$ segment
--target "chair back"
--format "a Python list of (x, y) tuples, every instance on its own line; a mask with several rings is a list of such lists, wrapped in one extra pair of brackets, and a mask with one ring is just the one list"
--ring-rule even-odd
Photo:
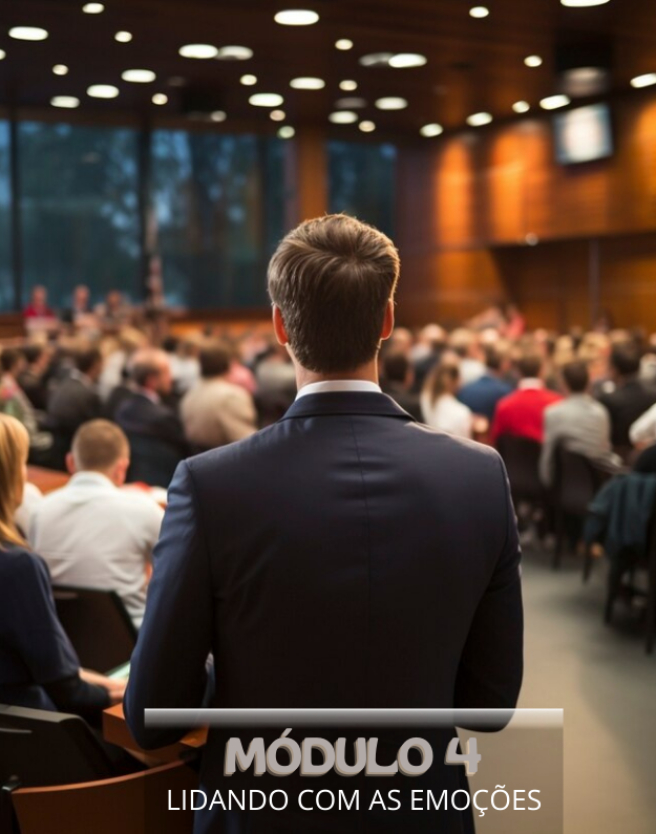
[(117, 592), (57, 585), (53, 587), (53, 593), (59, 619), (78, 655), (82, 666), (103, 672), (107, 672), (129, 661), (136, 642), (137, 632)]
[(109, 758), (89, 727), (80, 717), (47, 711), (0, 705), (0, 784), (4, 785), (13, 777), (22, 787), (69, 784), (75, 782), (109, 778), (115, 773)]
[(555, 475), (554, 498), (556, 504), (566, 513), (577, 516), (585, 516), (589, 504), (605, 481), (611, 477), (611, 471), (606, 471), (584, 456), (567, 450), (563, 445), (559, 444), (555, 451)]
[(143, 834), (150, 831), (159, 834), (192, 834), (194, 811), (186, 810), (169, 811), (167, 797), (170, 790), (176, 807), (180, 807), (182, 792), (198, 788), (198, 776), (192, 767), (182, 762), (176, 762), (135, 774), (69, 786), (19, 789), (12, 794), (12, 802), (20, 827), (21, 834), (107, 834)]
[(539, 476), (539, 463), (541, 451), (541, 444), (528, 438), (507, 434), (499, 436), (496, 443), (497, 448), (503, 459), (508, 473), (513, 499), (516, 505), (519, 501), (538, 502), (543, 499), (544, 491)]
[(128, 482), (142, 482), (152, 486), (168, 488), (176, 468), (182, 457), (181, 453), (171, 445), (157, 438), (131, 432), (127, 433), (130, 445), (130, 465), (127, 478)]

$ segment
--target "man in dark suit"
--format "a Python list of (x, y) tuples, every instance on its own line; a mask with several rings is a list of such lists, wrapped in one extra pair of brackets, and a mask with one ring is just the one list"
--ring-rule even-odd
[(656, 402), (656, 388), (638, 379), (640, 364), (640, 357), (636, 349), (628, 345), (619, 345), (613, 348), (610, 359), (611, 378), (615, 385), (614, 391), (600, 394), (599, 400), (607, 408), (611, 418), (611, 440), (614, 447), (622, 454), (628, 453), (632, 446), (629, 435), (631, 425)]
[(512, 386), (505, 380), (504, 376), (508, 370), (507, 352), (495, 345), (487, 345), (484, 352), (486, 369), (485, 375), (461, 387), (457, 394), (458, 400), (464, 404), (475, 414), (485, 416), (491, 424), (493, 420), (497, 404), (501, 399), (512, 392)]
[(94, 348), (78, 353), (75, 357), (75, 366), (70, 373), (55, 389), (49, 398), (48, 407), (48, 427), (55, 431), (72, 436), (83, 423), (96, 419), (100, 416), (102, 407), (96, 385), (103, 368), (103, 358), (99, 349)]
[(179, 461), (189, 453), (189, 448), (180, 419), (174, 410), (164, 402), (164, 398), (170, 396), (173, 384), (169, 357), (163, 350), (145, 349), (134, 354), (130, 368), (131, 389), (126, 392), (115, 412), (115, 420), (128, 436), (132, 449), (131, 467), (128, 479), (143, 481), (151, 485), (167, 486)]
[[(185, 731), (145, 727), (145, 707), (198, 707), (206, 689), (205, 663), (212, 652), (217, 675), (212, 707), (514, 708), (522, 678), (522, 613), (517, 532), (504, 465), (495, 450), (420, 426), (376, 385), (379, 344), (391, 334), (399, 260), (392, 242), (373, 228), (340, 214), (305, 222), (283, 240), (268, 267), (275, 334), (295, 361), (299, 394), (282, 420), (249, 438), (181, 463), (172, 482), (143, 623), (133, 661), (125, 707), (128, 723), (138, 743), (149, 748), (174, 742)], [(197, 814), (195, 832), (199, 832), (426, 831), (460, 834), (474, 830), (469, 813), (451, 812), (395, 813), (368, 811), (364, 798), (360, 814), (302, 813), (292, 802), (285, 813), (252, 812), (236, 819), (218, 809)], [(396, 779), (387, 786), (457, 790), (463, 783), (462, 769), (443, 764), (452, 728), (438, 731), (362, 731), (353, 735), (379, 737), (379, 762), (390, 763), (405, 739), (418, 735), (432, 740), (436, 762), (423, 779)], [(236, 732), (211, 729), (202, 761), (201, 784), (208, 794), (237, 786), (222, 775), (225, 741)], [(342, 789), (360, 788), (369, 797), (383, 780), (359, 776), (337, 782)], [(291, 778), (274, 786), (318, 789), (319, 779)], [(331, 738), (328, 729), (295, 734)], [(241, 734), (245, 744), (262, 731)], [(265, 777), (258, 777), (252, 787), (262, 788)]]

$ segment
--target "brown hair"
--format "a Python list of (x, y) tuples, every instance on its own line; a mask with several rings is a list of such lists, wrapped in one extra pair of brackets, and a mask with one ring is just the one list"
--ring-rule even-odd
[(129, 458), (130, 452), (129, 442), (125, 434), (116, 424), (104, 419), (96, 419), (84, 423), (74, 435), (71, 450), (77, 470), (104, 472), (122, 458)]
[(199, 358), (202, 378), (206, 379), (224, 375), (228, 372), (231, 363), (232, 353), (228, 345), (219, 340), (210, 340), (201, 347)]
[(434, 405), (441, 396), (446, 393), (450, 393), (452, 388), (457, 386), (460, 376), (459, 365), (456, 359), (444, 358), (433, 367), (424, 384), (423, 393), (428, 399), (431, 406)]
[(378, 230), (347, 215), (340, 214), (326, 216), (304, 222), (285, 237), (272, 257), (268, 271), (268, 286), (271, 299), (281, 312), (291, 349), (299, 363), (306, 369), (320, 373), (350, 372), (373, 359), (378, 351), (386, 307), (395, 290), (399, 273), (398, 253), (391, 240)]
[(23, 468), (27, 461), (29, 450), (29, 435), (23, 424), (13, 417), (0, 412), (0, 545), (7, 543), (22, 545), (27, 544), (16, 527), (14, 520), (14, 514), (22, 500), (24, 484)]

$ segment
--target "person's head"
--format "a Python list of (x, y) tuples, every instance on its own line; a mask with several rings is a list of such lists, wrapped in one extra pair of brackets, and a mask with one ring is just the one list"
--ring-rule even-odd
[(23, 354), (26, 362), (31, 371), (40, 375), (46, 372), (50, 363), (52, 355), (52, 350), (49, 346), (38, 344), (30, 344), (23, 347)]
[(487, 344), (484, 349), (484, 359), (486, 367), (489, 373), (493, 375), (501, 375), (507, 370), (508, 360), (508, 351), (503, 343), (498, 342)]
[(539, 378), (541, 377), (543, 361), (542, 356), (535, 351), (521, 353), (516, 360), (516, 366), (520, 376), (522, 379)]
[(386, 352), (383, 358), (383, 375), (386, 380), (391, 383), (396, 383), (408, 388), (412, 385), (413, 376), (411, 364), (406, 353), (395, 351), (390, 352)]
[(90, 349), (81, 351), (76, 354), (75, 361), (76, 367), (79, 372), (85, 375), (94, 382), (101, 376), (103, 365), (103, 357), (101, 351), (97, 348)]
[(435, 324), (430, 324), (423, 327), (420, 331), (418, 337), (418, 342), (426, 346), (435, 353), (441, 352), (447, 344), (447, 334), (442, 326)]
[(346, 215), (327, 215), (301, 224), (284, 238), (270, 261), (268, 272), (268, 290), (274, 305), (274, 329), (279, 343), (288, 345), (297, 364), (310, 372), (332, 375), (353, 372), (375, 361), (382, 340), (388, 338), (393, 328), (393, 298), (399, 274), (399, 256), (391, 240), (372, 227)]
[(15, 510), (22, 504), (24, 487), (27, 475), (27, 461), (29, 449), (29, 436), (24, 426), (15, 417), (0, 413), (0, 546), (6, 544), (25, 544), (24, 540), (17, 529), (14, 520)]
[(130, 447), (126, 434), (114, 423), (100, 418), (85, 423), (77, 430), (73, 438), (71, 449), (66, 458), (67, 468), (71, 474), (82, 472), (96, 472), (104, 475), (117, 486), (122, 486), (125, 481), (130, 462)]
[(466, 328), (458, 328), (450, 334), (448, 342), (449, 348), (456, 353), (459, 357), (464, 358), (472, 357), (476, 354), (478, 345), (477, 335), (472, 331)]
[(590, 381), (590, 377), (587, 364), (581, 361), (571, 361), (563, 366), (561, 371), (564, 383), (569, 394), (579, 394), (584, 393), (587, 389)]
[(0, 356), (0, 365), (3, 373), (15, 376), (19, 374), (23, 370), (26, 365), (26, 361), (23, 352), (17, 349), (11, 348), (5, 348)]
[(429, 374), (424, 385), (424, 392), (428, 397), (430, 403), (433, 404), (441, 397), (445, 395), (453, 395), (458, 391), (460, 380), (459, 364), (456, 356), (452, 355), (443, 358), (437, 363)]
[(172, 379), (170, 359), (167, 353), (161, 350), (152, 348), (137, 351), (132, 358), (130, 373), (131, 378), (137, 386), (161, 395), (165, 395), (171, 392), (172, 386)]
[(90, 294), (88, 286), (83, 285), (79, 285), (75, 287), (73, 294), (73, 304), (75, 308), (82, 309), (86, 308), (88, 306)]
[(640, 356), (637, 350), (633, 346), (626, 344), (618, 344), (613, 347), (610, 358), (610, 367), (611, 375), (615, 380), (620, 381), (629, 379), (638, 373), (640, 365)]
[(224, 376), (228, 371), (230, 367), (232, 356), (231, 350), (228, 345), (218, 340), (212, 340), (201, 347), (199, 359), (202, 378), (209, 379)]
[(36, 285), (38, 286), (34, 286), (31, 292), (31, 303), (34, 307), (38, 308), (42, 308), (46, 306), (47, 302), (47, 291), (45, 287), (41, 285)]
[(120, 292), (116, 290), (112, 290), (107, 293), (106, 298), (106, 307), (109, 312), (114, 312), (119, 311), (121, 307), (123, 302), (122, 296)]
[(395, 327), (390, 337), (388, 344), (389, 350), (394, 353), (409, 353), (412, 348), (414, 340), (412, 333), (409, 329), (402, 327)]

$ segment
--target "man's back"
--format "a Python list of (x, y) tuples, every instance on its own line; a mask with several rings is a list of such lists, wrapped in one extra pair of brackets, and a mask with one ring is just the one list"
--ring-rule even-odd
[[(131, 728), (143, 745), (167, 743), (170, 736), (143, 727), (143, 706), (199, 706), (201, 673), (208, 651), (214, 654), (217, 684), (213, 707), (514, 707), (522, 675), (522, 619), (517, 538), (505, 473), (499, 456), (490, 448), (452, 438), (415, 423), (385, 395), (369, 393), (326, 393), (301, 397), (279, 423), (241, 442), (183, 462), (172, 485), (144, 625), (134, 660), (126, 707)], [(204, 762), (202, 783), (216, 787), (222, 768), (222, 735), (212, 730)]]
[(543, 441), (544, 425), (544, 411), (550, 405), (561, 400), (562, 396), (541, 386), (522, 387), (520, 382), (520, 388), (500, 400), (497, 405), (492, 430), (493, 440), (503, 434), (509, 434), (530, 439), (540, 443)]
[(600, 396), (600, 401), (608, 410), (611, 416), (612, 434), (612, 442), (615, 447), (625, 449), (631, 446), (629, 435), (631, 425), (656, 402), (656, 388), (633, 378), (610, 393), (605, 393)]
[(512, 387), (507, 383), (491, 374), (487, 373), (480, 378), (461, 387), (457, 395), (458, 399), (470, 409), (474, 414), (483, 415), (489, 420), (493, 419), (498, 401), (512, 392)]
[(53, 392), (49, 398), (48, 407), (49, 425), (54, 429), (72, 433), (85, 422), (99, 417), (102, 409), (101, 401), (99, 395), (91, 384), (78, 375), (65, 379)]
[(180, 411), (186, 437), (191, 443), (207, 449), (214, 448), (248, 437), (256, 431), (256, 412), (251, 395), (242, 387), (220, 379), (202, 379), (184, 395), (180, 405)]
[(128, 435), (132, 434), (143, 435), (163, 441), (182, 452), (186, 452), (186, 444), (181, 423), (174, 411), (161, 402), (157, 402), (140, 392), (131, 392), (125, 397), (116, 410), (115, 420)]
[(40, 502), (31, 518), (29, 536), (31, 545), (47, 562), (54, 583), (116, 591), (122, 599), (136, 626), (141, 624), (146, 599), (147, 565), (159, 534), (163, 513), (162, 509), (146, 496), (120, 490), (100, 473), (82, 472), (75, 475), (67, 486), (48, 495)]

